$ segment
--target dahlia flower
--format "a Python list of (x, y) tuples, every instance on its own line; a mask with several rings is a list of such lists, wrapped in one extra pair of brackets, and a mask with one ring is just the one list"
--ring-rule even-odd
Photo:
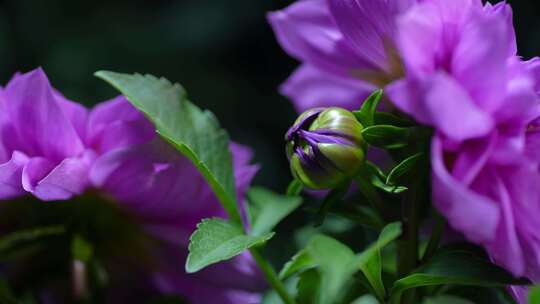
[[(156, 289), (165, 294), (178, 294), (194, 303), (254, 303), (260, 301), (260, 294), (265, 286), (250, 257), (242, 255), (225, 263), (212, 266), (196, 274), (186, 274), (183, 267), (187, 254), (188, 238), (202, 218), (215, 216), (224, 217), (225, 213), (208, 185), (192, 164), (157, 136), (151, 123), (122, 96), (100, 104), (89, 111), (80, 105), (69, 100), (52, 88), (44, 72), (40, 68), (31, 72), (15, 76), (0, 93), (0, 199), (5, 200), (23, 196), (32, 196), (42, 201), (73, 200), (73, 204), (88, 191), (97, 192), (106, 200), (112, 201), (133, 218), (145, 233), (157, 240), (153, 255), (159, 257), (158, 266), (146, 275), (144, 279), (151, 281)], [(258, 167), (250, 164), (251, 153), (248, 148), (235, 144), (231, 144), (238, 198), (242, 199)]]

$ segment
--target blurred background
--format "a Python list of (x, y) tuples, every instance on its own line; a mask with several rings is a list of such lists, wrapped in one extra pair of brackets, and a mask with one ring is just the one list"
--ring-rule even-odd
[[(289, 175), (283, 147), (283, 134), (296, 115), (289, 101), (278, 94), (277, 87), (292, 71), (297, 63), (280, 49), (265, 18), (266, 12), (284, 7), (294, 1), (286, 0), (105, 0), (83, 1), (57, 0), (5, 0), (0, 2), (0, 80), (3, 85), (16, 71), (27, 71), (40, 65), (44, 68), (54, 86), (71, 99), (90, 106), (117, 94), (108, 85), (92, 76), (95, 71), (104, 69), (122, 72), (149, 73), (167, 78), (185, 86), (193, 102), (214, 112), (235, 141), (251, 146), (255, 151), (255, 160), (263, 166), (255, 182), (279, 191), (289, 183)], [(540, 2), (531, 0), (514, 0), (509, 2), (513, 5), (521, 55), (527, 58), (540, 54)]]
[[(255, 152), (255, 161), (263, 166), (254, 183), (282, 192), (291, 179), (284, 153), (283, 135), (296, 115), (289, 101), (278, 94), (277, 87), (293, 70), (297, 63), (283, 52), (277, 44), (265, 18), (267, 12), (285, 7), (293, 1), (281, 0), (106, 0), (83, 1), (61, 0), (5, 0), (0, 2), (0, 82), (4, 83), (17, 71), (27, 71), (40, 65), (44, 68), (54, 86), (71, 99), (91, 106), (96, 103), (115, 96), (115, 91), (91, 74), (102, 69), (124, 72), (149, 73), (167, 78), (185, 86), (193, 102), (214, 112), (235, 141), (251, 146)], [(520, 54), (527, 58), (540, 54), (540, 2), (535, 0), (508, 0), (514, 7)], [(295, 250), (288, 240), (291, 236), (279, 234), (280, 238), (274, 241), (284, 245), (271, 246), (274, 259), (280, 263)], [(306, 218), (301, 211), (296, 213), (279, 230), (286, 231), (302, 224)]]

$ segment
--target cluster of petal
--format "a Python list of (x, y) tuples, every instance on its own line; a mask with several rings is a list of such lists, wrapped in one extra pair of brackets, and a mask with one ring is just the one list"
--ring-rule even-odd
[[(161, 241), (155, 255), (162, 257), (159, 268), (149, 276), (162, 293), (180, 294), (193, 303), (257, 303), (264, 285), (249, 256), (241, 256), (193, 275), (187, 275), (184, 271), (189, 236), (202, 218), (217, 216), (225, 217), (225, 213), (208, 185), (192, 164), (157, 136), (151, 123), (123, 97), (118, 97), (100, 104), (91, 110), (69, 100), (52, 88), (45, 74), (40, 68), (31, 72), (16, 76), (1, 90), (0, 101), (0, 199), (5, 200), (30, 194), (43, 201), (68, 200), (82, 194), (88, 189), (97, 189), (106, 196), (110, 197), (127, 212), (133, 215), (144, 230), (150, 235)], [(240, 201), (259, 167), (249, 164), (252, 154), (248, 148), (235, 144), (231, 144), (238, 196)]]
[(289, 54), (304, 63), (282, 87), (282, 92), (293, 100), (297, 108), (337, 105), (358, 109), (361, 97), (369, 86), (384, 87), (393, 105), (419, 122), (434, 127), (435, 133), (432, 143), (432, 181), (435, 204), (454, 228), (464, 234), (468, 239), (484, 246), (493, 260), (518, 276), (526, 276), (534, 281), (540, 281), (540, 233), (536, 219), (540, 214), (540, 177), (538, 164), (540, 153), (540, 138), (536, 119), (539, 115), (539, 60), (523, 61), (518, 56), (510, 6), (504, 2), (493, 5), (476, 0), (300, 0), (286, 9), (270, 14), (269, 18), (279, 42)]

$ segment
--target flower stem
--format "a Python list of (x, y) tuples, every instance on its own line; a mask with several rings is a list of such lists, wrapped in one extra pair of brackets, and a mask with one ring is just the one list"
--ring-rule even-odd
[(285, 304), (295, 304), (294, 300), (289, 294), (286, 288), (278, 277), (275, 271), (268, 261), (261, 255), (257, 248), (251, 248), (250, 250), (251, 254), (259, 267), (264, 274), (268, 282), (277, 293)]
[(358, 187), (360, 192), (365, 196), (371, 205), (383, 218), (387, 218), (387, 212), (385, 208), (383, 200), (379, 194), (373, 186), (368, 178), (370, 176), (364, 165), (355, 176), (354, 179)]
[(422, 264), (429, 260), (433, 255), (439, 246), (440, 240), (446, 226), (446, 222), (444, 218), (440, 214), (436, 214), (435, 218), (436, 218), (433, 230), (430, 237), (427, 247), (422, 257), (420, 264)]
[[(416, 268), (418, 261), (418, 210), (417, 204), (418, 200), (417, 192), (418, 182), (412, 184), (405, 194), (402, 207), (402, 220), (403, 234), (401, 238), (397, 243), (398, 247), (398, 277), (402, 278), (407, 275)], [(402, 299), (402, 303), (407, 304), (414, 303), (414, 290), (404, 292)]]

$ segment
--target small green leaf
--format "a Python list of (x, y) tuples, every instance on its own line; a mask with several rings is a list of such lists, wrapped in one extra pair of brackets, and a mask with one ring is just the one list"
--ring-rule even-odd
[(391, 125), (399, 127), (410, 127), (415, 126), (415, 125), (414, 121), (408, 120), (404, 118), (395, 115), (391, 113), (385, 112), (376, 112), (374, 116), (375, 118), (375, 124), (378, 125)]
[(530, 304), (536, 304), (540, 303), (540, 286), (535, 286), (537, 287), (531, 287), (529, 291), (528, 302)]
[(372, 163), (368, 161), (366, 164), (366, 170), (370, 175), (370, 180), (372, 185), (380, 190), (390, 194), (399, 194), (409, 189), (404, 186), (398, 186), (390, 185), (386, 184), (387, 177), (382, 170)]
[(317, 266), (317, 264), (314, 260), (305, 249), (303, 249), (293, 256), (293, 258), (285, 264), (280, 272), (279, 276), (281, 280), (285, 280), (291, 276), (297, 273)]
[(34, 241), (45, 237), (61, 235), (66, 232), (63, 226), (50, 226), (48, 227), (42, 227), (23, 230), (17, 231), (0, 238), (0, 252), (11, 249), (16, 246), (22, 243), (26, 243)]
[(236, 195), (232, 164), (232, 158), (229, 149), (229, 138), (227, 134), (220, 126), (216, 118), (211, 112), (202, 110), (187, 100), (185, 90), (178, 84), (173, 84), (164, 78), (157, 78), (151, 75), (130, 74), (124, 74), (106, 71), (99, 71), (94, 74), (104, 80), (120, 91), (133, 105), (147, 116), (154, 124), (159, 134), (192, 162), (206, 179), (232, 220), (237, 223), (241, 222)]
[(423, 286), (427, 286), (449, 284), (479, 286), (495, 286), (518, 285), (527, 284), (528, 280), (519, 279), (515, 279), (510, 273), (486, 260), (477, 257), (468, 252), (460, 251), (444, 251), (434, 256), (431, 260), (412, 274), (395, 282), (392, 288), (391, 295), (391, 303), (395, 304), (399, 303), (402, 292), (408, 289)]
[(408, 141), (411, 134), (410, 130), (406, 128), (402, 128), (390, 125), (374, 125), (366, 128), (362, 130), (362, 135), (365, 141), (369, 144), (373, 146), (378, 147), (389, 149), (394, 149), (401, 148), (408, 144)]
[(317, 300), (321, 291), (321, 277), (319, 273), (315, 269), (311, 269), (302, 273), (299, 278), (297, 285), (297, 300), (298, 304), (310, 304), (317, 303)]
[(353, 301), (351, 304), (379, 304), (379, 302), (374, 296), (370, 295), (365, 295)]
[(260, 236), (253, 236), (245, 235), (242, 228), (233, 222), (229, 222), (223, 219), (215, 218), (210, 219), (205, 219), (197, 225), (197, 229), (190, 238), (189, 253), (186, 263), (186, 272), (191, 273), (196, 272), (212, 264), (229, 259), (239, 254), (246, 249), (263, 244), (273, 236), (273, 232)]
[(321, 276), (321, 287), (316, 303), (321, 304), (328, 304), (335, 303), (339, 297), (343, 295), (342, 290), (346, 283), (358, 269), (354, 267), (355, 256), (351, 249), (335, 239), (322, 235), (316, 235), (310, 242), (306, 248), (307, 251), (319, 267), (319, 272)]
[(304, 187), (301, 181), (295, 179), (288, 185), (286, 193), (287, 196), (292, 196), (294, 197), (299, 196), (302, 191)]
[[(266, 291), (260, 304), (284, 304), (283, 300), (282, 299), (277, 292), (273, 289)], [(288, 294), (292, 296), (294, 298), (296, 298), (297, 287), (298, 283), (298, 279), (297, 277), (286, 280), (284, 283), (285, 287), (288, 292)]]
[(415, 167), (423, 156), (422, 152), (411, 156), (402, 161), (402, 162), (392, 169), (386, 180), (386, 185), (395, 185), (411, 172)]
[(360, 255), (363, 261), (360, 264), (360, 268), (370, 283), (376, 293), (380, 301), (384, 300), (386, 294), (384, 285), (382, 279), (382, 272), (381, 255), (380, 250), (390, 242), (397, 238), (401, 233), (400, 223), (392, 223), (384, 228), (381, 233), (377, 242)]
[(269, 232), (283, 219), (300, 206), (303, 198), (296, 196), (297, 197), (283, 196), (262, 188), (253, 188), (248, 191), (247, 195), (249, 203), (249, 208), (251, 220), (251, 235), (261, 235)]
[(443, 296), (428, 298), (424, 300), (423, 304), (474, 304), (474, 303), (468, 300), (459, 297), (443, 295)]
[(374, 117), (378, 104), (379, 104), (383, 94), (383, 90), (378, 90), (374, 92), (364, 101), (360, 110), (353, 113), (359, 122), (365, 127), (374, 125)]
[(401, 225), (398, 221), (387, 225), (382, 231), (376, 243), (372, 245), (358, 256), (358, 263), (362, 271), (371, 285), (377, 296), (380, 301), (384, 301), (386, 294), (385, 288), (382, 279), (381, 249), (397, 238), (401, 235)]

